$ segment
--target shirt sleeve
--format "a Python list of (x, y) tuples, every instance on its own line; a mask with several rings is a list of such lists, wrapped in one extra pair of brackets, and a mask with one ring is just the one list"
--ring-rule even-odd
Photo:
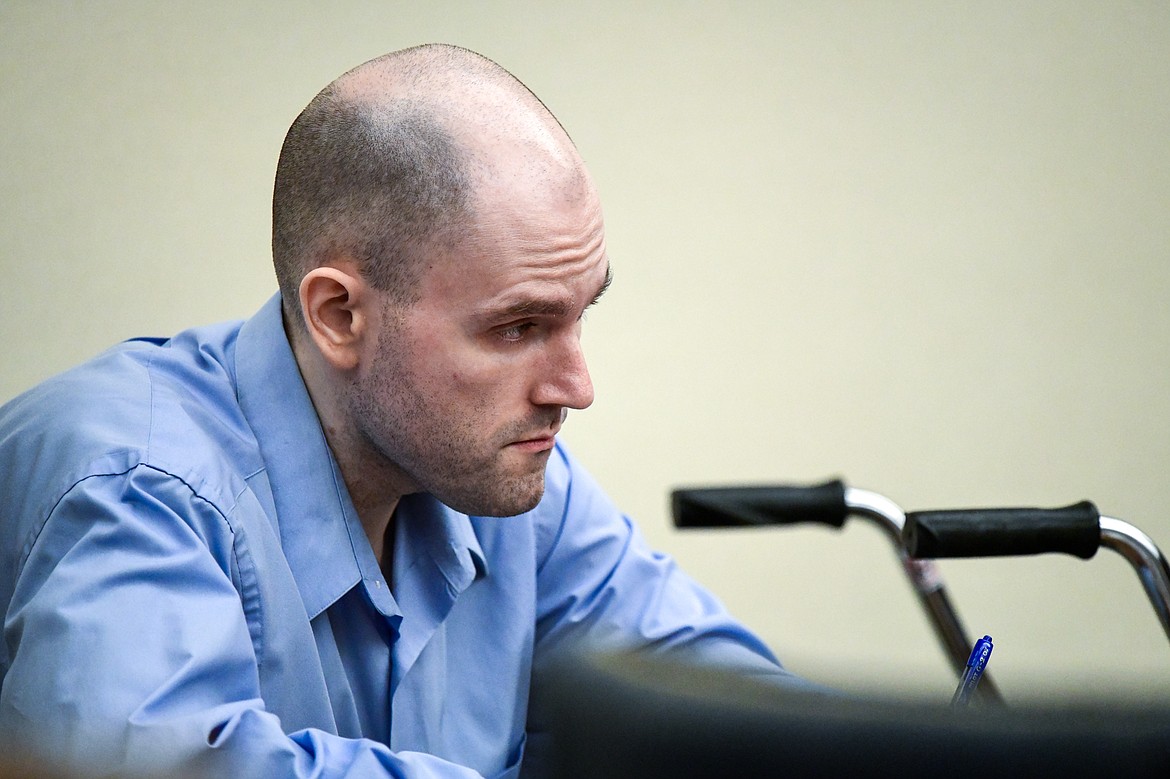
[(179, 479), (143, 465), (123, 474), (92, 476), (78, 483), (55, 506), (20, 564), (4, 631), (11, 658), (0, 691), (0, 732), (37, 752), (98, 773), (186, 772), (219, 776), (469, 778), (479, 774), (423, 753), (396, 753), (372, 740), (342, 738), (316, 729), (287, 734), (260, 697), (256, 654), (232, 579), (231, 534), (223, 531), (227, 518)]
[(671, 557), (651, 550), (630, 519), (617, 509), (586, 470), (558, 445), (557, 452), (564, 467), (550, 470), (549, 490), (559, 494), (559, 516), (545, 518), (550, 524), (548, 550), (538, 570), (538, 608), (537, 637), (538, 662), (567, 652), (643, 649), (671, 654), (672, 658), (797, 683), (756, 635), (733, 618), (713, 594), (685, 574)]

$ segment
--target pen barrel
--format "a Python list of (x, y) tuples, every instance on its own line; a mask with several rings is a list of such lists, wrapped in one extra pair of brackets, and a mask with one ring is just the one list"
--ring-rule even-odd
[(841, 480), (833, 480), (821, 484), (809, 486), (756, 486), (705, 488), (682, 488), (671, 491), (672, 514), (675, 526), (681, 528), (705, 528), (744, 527), (809, 523), (821, 524), (841, 528), (849, 513), (845, 498), (845, 486)]
[(989, 661), (993, 646), (990, 636), (985, 636), (975, 642), (957, 688), (951, 702), (952, 706), (959, 705), (966, 705), (977, 687)]
[(1049, 509), (1029, 508), (1000, 508), (908, 512), (902, 535), (903, 544), (909, 556), (917, 558), (950, 558), (1030, 555), (1053, 552), (1069, 554), (1085, 559), (1092, 558), (1101, 544), (1100, 513), (1091, 502), (1084, 501), (1066, 507)]

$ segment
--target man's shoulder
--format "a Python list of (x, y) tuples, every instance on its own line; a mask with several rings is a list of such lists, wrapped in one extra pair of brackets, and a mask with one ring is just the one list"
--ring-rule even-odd
[(178, 466), (189, 469), (206, 460), (239, 459), (255, 448), (237, 403), (231, 357), (238, 324), (230, 323), (189, 330), (169, 339), (141, 339), (124, 342), (78, 366), (45, 381), (0, 408), (0, 482), (6, 482), (3, 494), (36, 493), (46, 500), (88, 476), (146, 464), (165, 470)]

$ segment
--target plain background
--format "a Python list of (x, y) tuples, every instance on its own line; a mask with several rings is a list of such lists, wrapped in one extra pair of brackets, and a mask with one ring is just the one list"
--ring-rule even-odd
[[(1170, 5), (1160, 2), (460, 2), (5, 2), (0, 7), (0, 401), (122, 339), (251, 315), (275, 289), (268, 248), (270, 185), (283, 132), (311, 96), (344, 70), (386, 51), (433, 40), (462, 44), (499, 61), (538, 93), (572, 133), (602, 192), (616, 282), (585, 328), (597, 399), (593, 409), (571, 416), (564, 437), (649, 538), (715, 591), (800, 674), (843, 687), (948, 699), (955, 682), (885, 538), (871, 525), (688, 535), (670, 528), (666, 495), (676, 485), (813, 482), (835, 475), (915, 509), (1005, 505), (1057, 506), (1085, 498), (1170, 545)], [(1170, 646), (1127, 563), (1105, 550), (1090, 562), (1057, 556), (943, 563), (942, 570), (970, 631), (996, 638), (991, 671), (1010, 700), (1104, 694), (1163, 699), (1170, 690)]]

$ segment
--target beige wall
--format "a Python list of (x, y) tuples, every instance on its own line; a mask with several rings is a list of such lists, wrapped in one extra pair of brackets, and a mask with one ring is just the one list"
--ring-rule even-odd
[[(831, 2), (320, 3), (9, 2), (0, 4), (0, 400), (124, 337), (251, 314), (274, 289), (266, 245), (272, 171), (284, 129), (306, 101), (338, 73), (384, 51), (431, 39), (460, 43), (498, 59), (539, 93), (569, 128), (593, 169), (603, 195), (617, 283), (586, 326), (598, 402), (571, 421), (565, 438), (650, 536), (757, 628), (796, 671), (835, 684), (948, 697), (954, 683), (884, 538), (868, 525), (685, 538), (668, 527), (666, 491), (680, 483), (803, 482), (834, 475), (888, 495), (909, 509), (1000, 504), (1059, 505), (1087, 497), (1170, 545), (1170, 5), (1159, 2)], [(992, 669), (1011, 698), (1105, 690), (1164, 697), (1170, 690), (1170, 649), (1128, 566), (1113, 553), (1087, 562), (1059, 557), (950, 563), (942, 567), (971, 630), (997, 639)]]

